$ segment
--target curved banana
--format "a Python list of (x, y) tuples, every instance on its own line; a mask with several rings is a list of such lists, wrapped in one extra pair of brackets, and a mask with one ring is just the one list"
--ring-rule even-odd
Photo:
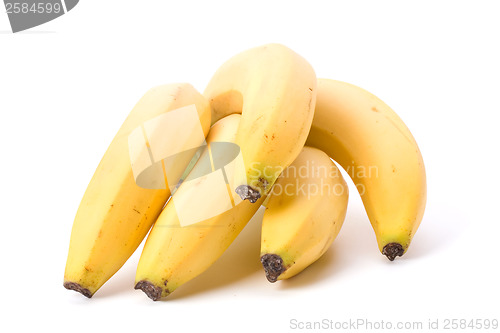
[[(182, 124), (183, 115), (194, 113), (193, 124), (183, 124), (199, 130), (203, 140), (209, 129), (211, 116), (209, 104), (201, 94), (188, 84), (170, 84), (156, 87), (148, 91), (135, 106), (117, 133), (97, 168), (83, 197), (74, 220), (64, 278), (64, 287), (77, 291), (90, 298), (126, 261), (142, 241), (170, 195), (170, 187), (174, 185), (194, 155), (193, 142), (179, 142), (179, 135), (175, 130), (171, 131), (158, 125), (157, 117), (176, 116)], [(135, 175), (133, 168), (139, 168), (148, 161), (153, 164), (150, 155), (154, 157), (155, 153), (152, 143), (153, 138), (158, 145), (172, 145), (174, 141), (180, 150), (191, 149), (168, 165), (159, 162), (142, 174)], [(163, 185), (156, 184), (155, 174), (148, 170), (160, 171), (160, 179)], [(161, 167), (172, 176), (166, 184)], [(137, 185), (136, 178), (146, 184), (150, 188), (143, 188)], [(142, 131), (147, 131), (151, 142), (147, 143)], [(151, 125), (145, 129), (145, 124)], [(131, 158), (135, 159), (135, 165)]]
[(380, 251), (391, 261), (405, 253), (422, 219), (426, 201), (426, 176), (422, 156), (415, 140), (407, 127), (391, 108), (375, 96), (356, 86), (344, 82), (322, 79), (318, 81), (318, 95), (313, 124), (306, 144), (320, 149), (327, 153), (345, 169), (356, 185), (375, 233)]
[[(234, 143), (241, 116), (236, 114), (225, 117), (213, 125), (207, 138), (208, 147), (202, 155), (186, 179), (177, 190), (158, 218), (147, 239), (137, 268), (135, 289), (141, 289), (147, 296), (155, 301), (170, 294), (181, 285), (199, 275), (214, 263), (229, 246), (258, 209), (264, 200), (264, 196), (255, 204), (241, 200), (236, 206), (231, 195), (232, 191), (224, 179), (230, 178), (227, 155), (233, 155)], [(224, 201), (228, 202), (227, 206), (221, 210), (215, 209)], [(186, 220), (199, 222), (185, 226)], [(222, 183), (222, 188), (217, 189)], [(198, 219), (193, 218), (194, 214)]]
[(328, 249), (340, 230), (346, 215), (348, 200), (348, 187), (335, 163), (323, 152), (317, 149), (305, 146), (295, 161), (282, 173), (271, 191), (262, 222), (261, 245), (261, 259), (268, 281), (273, 283), (278, 280), (287, 279), (299, 273), (322, 256)]
[(281, 172), (296, 158), (304, 144), (311, 125), (315, 105), (317, 80), (313, 69), (306, 60), (288, 48), (278, 44), (269, 44), (242, 52), (229, 60), (218, 69), (206, 88), (204, 95), (210, 102), (212, 109), (212, 123), (232, 113), (242, 113), (242, 118), (235, 142), (241, 149), (246, 169), (246, 178), (234, 182), (238, 184), (236, 191), (242, 199), (254, 202), (262, 195), (268, 192)]

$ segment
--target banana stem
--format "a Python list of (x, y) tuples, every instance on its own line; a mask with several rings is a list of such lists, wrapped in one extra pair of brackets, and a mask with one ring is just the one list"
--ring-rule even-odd
[(242, 200), (248, 200), (252, 203), (255, 203), (261, 196), (260, 192), (247, 185), (239, 185), (235, 190), (235, 192), (239, 195)]
[(269, 282), (273, 283), (277, 281), (278, 278), (286, 269), (283, 264), (283, 259), (279, 255), (273, 254), (265, 254), (261, 256), (261, 262), (264, 268), (266, 276)]
[(401, 244), (397, 243), (390, 243), (386, 245), (385, 245), (382, 252), (383, 255), (386, 255), (389, 260), (392, 261), (397, 257), (395, 256), (401, 256), (404, 254), (404, 250)]
[(83, 287), (79, 284), (74, 282), (69, 282), (67, 281), (63, 284), (65, 288), (69, 290), (73, 290), (80, 293), (86, 297), (89, 298), (93, 297), (92, 296), (92, 294), (89, 289)]
[(154, 285), (154, 284), (148, 281), (142, 280), (143, 281), (139, 281), (135, 286), (134, 289), (139, 289), (143, 291), (148, 297), (154, 301), (157, 301), (161, 299), (162, 295), (162, 288)]

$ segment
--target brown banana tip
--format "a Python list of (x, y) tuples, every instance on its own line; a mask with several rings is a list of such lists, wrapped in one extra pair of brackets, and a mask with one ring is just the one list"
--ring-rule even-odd
[(162, 288), (158, 286), (156, 286), (152, 283), (148, 281), (144, 280), (140, 280), (135, 286), (134, 289), (139, 289), (143, 291), (148, 297), (154, 301), (157, 301), (161, 299), (162, 293)]
[(401, 256), (404, 254), (404, 250), (402, 245), (398, 243), (390, 243), (386, 245), (385, 245), (383, 249), (382, 254), (386, 256), (390, 261), (393, 261), (396, 257), (397, 256)]
[(263, 266), (266, 276), (267, 280), (272, 283), (276, 282), (278, 278), (286, 269), (283, 264), (283, 259), (279, 255), (273, 254), (263, 254), (260, 260)]
[(239, 195), (242, 200), (248, 200), (252, 203), (255, 203), (261, 196), (260, 192), (257, 190), (248, 185), (239, 185), (235, 190), (235, 192)]
[(75, 291), (80, 293), (84, 296), (88, 298), (92, 298), (92, 294), (89, 289), (83, 287), (79, 284), (74, 282), (70, 282), (66, 281), (63, 285), (66, 289)]

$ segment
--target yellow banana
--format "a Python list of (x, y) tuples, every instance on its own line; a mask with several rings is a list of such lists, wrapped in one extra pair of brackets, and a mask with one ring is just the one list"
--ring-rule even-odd
[(229, 60), (218, 69), (206, 88), (204, 95), (210, 102), (212, 109), (212, 123), (232, 113), (242, 113), (242, 118), (236, 138), (236, 144), (240, 145), (246, 169), (246, 179), (235, 180), (236, 191), (242, 199), (254, 202), (262, 195), (267, 193), (279, 175), (297, 156), (303, 146), (310, 128), (315, 105), (317, 80), (313, 69), (306, 60), (288, 48), (278, 44), (269, 44), (242, 52)]
[[(137, 268), (135, 289), (140, 289), (149, 297), (155, 301), (166, 296), (183, 284), (202, 273), (217, 260), (232, 242), (258, 209), (264, 200), (264, 196), (254, 204), (243, 200), (235, 205), (231, 193), (230, 186), (223, 180), (230, 177), (227, 167), (227, 155), (233, 155), (227, 151), (237, 147), (234, 143), (241, 116), (236, 114), (225, 117), (213, 125), (207, 138), (208, 147), (197, 162), (186, 180), (182, 183), (158, 218), (147, 239)], [(199, 222), (183, 226), (183, 220), (192, 218), (192, 214), (200, 217)], [(230, 202), (220, 214), (216, 214), (215, 207), (225, 200)], [(218, 184), (212, 180), (220, 175)], [(218, 143), (222, 144), (222, 148), (215, 150)], [(208, 171), (212, 173), (203, 177)], [(222, 188), (216, 189), (222, 183)], [(224, 144), (230, 147), (225, 148)]]
[(405, 253), (422, 219), (426, 201), (426, 176), (422, 156), (415, 140), (407, 127), (391, 108), (375, 96), (356, 86), (338, 81), (319, 79), (318, 85), (317, 103), (312, 127), (306, 144), (320, 149), (327, 153), (345, 169), (356, 185), (375, 233), (380, 251), (391, 261)]
[(335, 163), (323, 152), (317, 149), (306, 146), (292, 164), (279, 177), (271, 191), (262, 222), (261, 245), (261, 259), (268, 281), (274, 282), (278, 280), (287, 279), (299, 273), (322, 256), (328, 249), (340, 230), (346, 215), (348, 199), (348, 187)]
[[(176, 115), (181, 111), (181, 116), (194, 111), (193, 123), (187, 124), (178, 117), (180, 123), (173, 126), (189, 126), (198, 129), (202, 140), (209, 130), (211, 113), (209, 105), (205, 98), (189, 84), (170, 84), (156, 87), (148, 91), (135, 106), (117, 133), (97, 168), (83, 197), (74, 220), (64, 278), (64, 287), (79, 292), (90, 298), (126, 261), (142, 241), (170, 195), (170, 189), (176, 182), (194, 154), (193, 144), (190, 140), (179, 142), (179, 133), (157, 126), (161, 117)], [(191, 149), (180, 157), (172, 160), (170, 164), (160, 163), (149, 156), (155, 156), (152, 140), (158, 145), (177, 145), (178, 150)], [(133, 168), (147, 167), (146, 159), (153, 165), (142, 174), (134, 174)], [(136, 178), (143, 183), (150, 188), (142, 188), (136, 184)], [(166, 184), (163, 172), (173, 175)], [(154, 171), (160, 171), (160, 183), (154, 176)], [(145, 145), (139, 143), (131, 139), (140, 137)], [(147, 132), (150, 142), (146, 142), (143, 131)]]

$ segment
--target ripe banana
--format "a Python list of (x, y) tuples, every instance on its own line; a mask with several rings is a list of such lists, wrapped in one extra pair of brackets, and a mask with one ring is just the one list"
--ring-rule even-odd
[(269, 44), (242, 52), (229, 60), (218, 69), (206, 88), (204, 95), (209, 101), (212, 109), (212, 123), (232, 113), (242, 113), (242, 118), (236, 138), (236, 144), (240, 145), (246, 170), (246, 179), (235, 180), (235, 190), (242, 200), (248, 199), (252, 203), (268, 192), (281, 172), (296, 158), (304, 144), (311, 125), (315, 105), (317, 80), (313, 69), (306, 60), (288, 48), (278, 44)]
[(305, 146), (295, 161), (281, 174), (271, 191), (262, 222), (261, 245), (261, 259), (268, 281), (273, 283), (278, 280), (287, 279), (299, 273), (322, 256), (328, 249), (340, 230), (346, 215), (348, 199), (348, 187), (335, 163), (323, 152), (317, 149)]
[(405, 253), (422, 219), (426, 201), (426, 178), (423, 160), (419, 149), (410, 131), (392, 109), (375, 96), (356, 86), (338, 81), (319, 79), (318, 84), (317, 103), (312, 127), (306, 144), (321, 149), (340, 164), (348, 173), (357, 187), (376, 236), (380, 251), (391, 261)]
[[(179, 142), (179, 134), (175, 130), (171, 132), (154, 121), (158, 117), (175, 114), (181, 123), (173, 126), (188, 125), (199, 130), (202, 141), (210, 128), (210, 108), (207, 100), (189, 84), (170, 84), (156, 87), (148, 91), (135, 106), (119, 130), (97, 168), (84, 195), (74, 220), (64, 278), (64, 287), (77, 291), (90, 298), (126, 261), (142, 241), (170, 195), (170, 188), (178, 182), (175, 178), (180, 176), (194, 154), (193, 143), (188, 140)], [(164, 161), (159, 162), (154, 160), (155, 151), (151, 140), (160, 145), (176, 145), (179, 150), (191, 149), (178, 158), (174, 158), (172, 163), (165, 165)], [(136, 164), (144, 164), (146, 159), (154, 166), (141, 175), (134, 174), (134, 167), (141, 167), (130, 161), (134, 156)], [(143, 130), (148, 132), (150, 141), (140, 145), (128, 145), (131, 138), (137, 133), (144, 142)], [(182, 115), (193, 111), (193, 104), (196, 109), (194, 113), (194, 123), (186, 124), (182, 122)], [(160, 171), (163, 186), (159, 185), (151, 171)], [(136, 184), (136, 180), (147, 184), (150, 188), (142, 188)], [(163, 172), (173, 175), (167, 182), (163, 176)], [(145, 129), (146, 124), (151, 125)]]
[[(228, 182), (232, 180), (227, 168), (228, 156), (233, 154), (230, 150), (237, 147), (234, 143), (241, 116), (234, 114), (224, 118), (213, 125), (207, 138), (208, 146), (188, 176), (173, 195), (158, 218), (147, 239), (137, 268), (135, 289), (140, 289), (150, 298), (156, 301), (168, 295), (180, 286), (203, 272), (217, 260), (228, 247), (259, 208), (266, 197), (261, 198), (254, 204), (243, 200), (235, 205)], [(183, 220), (192, 215), (201, 216), (198, 223), (183, 226)], [(230, 202), (224, 210), (215, 211), (215, 207), (225, 200)], [(213, 181), (218, 173), (220, 175), (218, 182)], [(222, 183), (221, 190), (215, 189)]]

